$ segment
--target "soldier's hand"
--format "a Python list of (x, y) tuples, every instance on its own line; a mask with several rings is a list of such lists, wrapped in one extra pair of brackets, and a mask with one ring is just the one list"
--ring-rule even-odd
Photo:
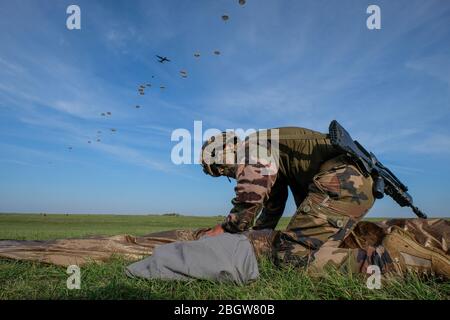
[(204, 234), (207, 236), (216, 236), (224, 233), (225, 232), (221, 225), (219, 224), (217, 225), (209, 231)]

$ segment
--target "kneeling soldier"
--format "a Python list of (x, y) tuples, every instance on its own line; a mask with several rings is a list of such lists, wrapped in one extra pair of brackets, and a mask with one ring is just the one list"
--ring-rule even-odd
[[(344, 240), (352, 231), (357, 222), (363, 218), (374, 204), (373, 181), (370, 175), (364, 175), (356, 162), (332, 145), (328, 135), (304, 128), (287, 127), (260, 131), (250, 135), (244, 142), (230, 132), (212, 137), (203, 144), (201, 159), (204, 172), (214, 177), (225, 176), (238, 180), (235, 189), (236, 195), (232, 201), (233, 208), (223, 223), (214, 227), (207, 235), (212, 236), (227, 232), (233, 233), (244, 232), (250, 229), (263, 231), (260, 238), (255, 230), (250, 233), (253, 238), (256, 251), (269, 252), (278, 262), (293, 263), (298, 266), (307, 267), (311, 274), (320, 274), (326, 267), (331, 266), (351, 272), (365, 272), (368, 265), (377, 265), (382, 272), (386, 272), (406, 269), (407, 260), (414, 264), (414, 259), (404, 259), (400, 256), (391, 257), (386, 247), (382, 245), (367, 250), (340, 248)], [(292, 192), (297, 208), (286, 229), (280, 232), (266, 230), (274, 230), (283, 213), (288, 196), (289, 188)], [(417, 258), (433, 260), (429, 253), (423, 251)], [(436, 271), (430, 261), (429, 270), (419, 270), (430, 272)]]

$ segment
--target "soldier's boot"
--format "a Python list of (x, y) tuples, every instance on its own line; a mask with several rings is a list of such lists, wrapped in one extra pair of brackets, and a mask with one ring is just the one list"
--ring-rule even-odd
[(243, 233), (249, 240), (254, 250), (255, 256), (259, 259), (264, 257), (270, 260), (275, 260), (275, 249), (274, 247), (275, 239), (280, 232), (269, 229), (263, 229), (261, 230), (248, 230)]
[(450, 279), (450, 258), (442, 252), (442, 253), (420, 245), (406, 232), (402, 229), (395, 226), (388, 235), (386, 235), (382, 243), (385, 249), (388, 251), (397, 272), (402, 275), (408, 272), (412, 272), (418, 274), (435, 275)]

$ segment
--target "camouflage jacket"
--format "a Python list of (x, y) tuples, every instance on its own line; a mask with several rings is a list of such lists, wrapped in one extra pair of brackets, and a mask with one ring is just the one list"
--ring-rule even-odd
[[(287, 127), (260, 131), (246, 139), (242, 144), (242, 156), (238, 161), (236, 176), (235, 196), (232, 200), (233, 208), (221, 226), (228, 232), (235, 233), (247, 230), (253, 226), (255, 218), (263, 207), (268, 208), (273, 207), (283, 212), (288, 193), (288, 187), (293, 193), (297, 206), (306, 195), (309, 184), (323, 162), (339, 154), (331, 145), (327, 135), (304, 128)], [(266, 144), (261, 138), (261, 132), (269, 132), (269, 138)], [(255, 143), (259, 146), (258, 155), (250, 149)], [(259, 156), (262, 149), (269, 157)], [(277, 138), (273, 133), (277, 129)], [(251, 139), (257, 137), (256, 141)]]

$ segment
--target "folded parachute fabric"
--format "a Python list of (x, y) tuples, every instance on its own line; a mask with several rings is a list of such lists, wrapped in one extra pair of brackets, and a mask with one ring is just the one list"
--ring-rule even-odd
[[(75, 264), (80, 266), (88, 262), (102, 262), (108, 260), (115, 254), (130, 260), (138, 260), (152, 254), (157, 246), (178, 241), (190, 241), (198, 239), (209, 229), (204, 229), (195, 230), (181, 229), (153, 233), (142, 236), (121, 235), (105, 237), (88, 237), (80, 239), (64, 239), (43, 241), (17, 240), (0, 240), (0, 258), (33, 261), (65, 266)], [(389, 233), (392, 227), (397, 226), (408, 232), (418, 244), (446, 255), (450, 255), (450, 221), (442, 219), (392, 219), (379, 222), (361, 221), (357, 224), (351, 234), (346, 238), (341, 247), (346, 248), (358, 248), (365, 249), (370, 246), (377, 246), (381, 243), (385, 235)], [(273, 235), (271, 230), (250, 230), (244, 234), (251, 242), (257, 257), (266, 255), (271, 256), (273, 251), (271, 240)]]
[(43, 241), (15, 240), (0, 240), (0, 257), (16, 260), (20, 260), (33, 261), (63, 266), (76, 265), (80, 266), (89, 262), (102, 262), (108, 260), (114, 255), (119, 255), (125, 259), (136, 260), (140, 259), (151, 254), (156, 246), (176, 241), (180, 239), (193, 240), (193, 232), (189, 232), (184, 230), (173, 230), (171, 231), (151, 234), (147, 236), (137, 237), (129, 235), (121, 235), (105, 237), (96, 237), (64, 239)]
[(252, 245), (247, 237), (241, 234), (231, 234), (227, 233), (214, 237), (203, 237), (198, 240), (194, 241), (177, 242), (156, 247), (151, 257), (132, 264), (125, 269), (128, 276), (150, 279), (183, 280), (196, 279), (201, 279), (232, 282), (239, 284), (245, 284), (257, 279), (259, 275), (258, 263)]

